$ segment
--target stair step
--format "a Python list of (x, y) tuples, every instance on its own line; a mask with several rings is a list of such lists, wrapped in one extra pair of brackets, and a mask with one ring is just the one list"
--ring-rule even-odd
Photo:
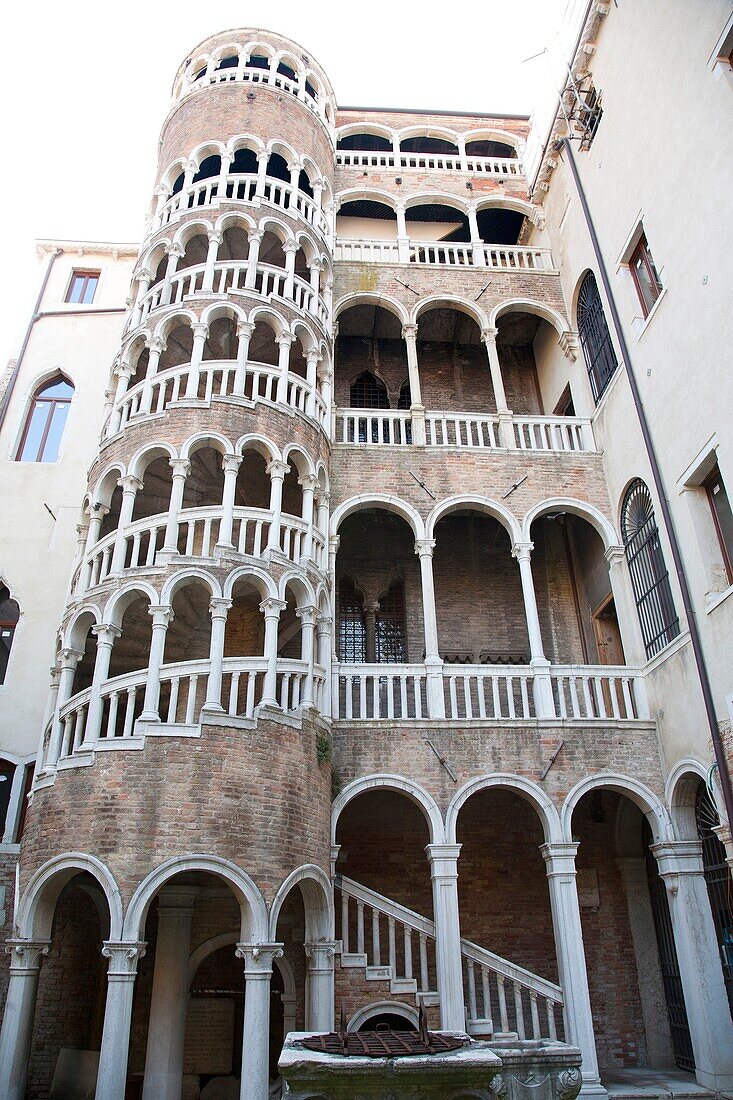
[(392, 980), (392, 967), (387, 965), (388, 966), (366, 966), (366, 979), (372, 981), (377, 981)]
[(391, 980), (390, 989), (393, 994), (397, 994), (401, 993), (408, 994), (417, 994), (417, 983), (416, 979), (400, 978), (395, 978)]
[(348, 953), (341, 953), (341, 965), (345, 968), (356, 968), (365, 969), (367, 966), (367, 958), (366, 954)]

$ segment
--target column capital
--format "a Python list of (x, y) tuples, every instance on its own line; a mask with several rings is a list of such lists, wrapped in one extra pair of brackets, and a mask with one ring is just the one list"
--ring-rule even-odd
[(83, 656), (83, 651), (80, 651), (67, 647), (60, 650), (60, 665), (62, 669), (65, 668), (75, 669), (78, 662)]
[(415, 541), (414, 550), (415, 554), (422, 558), (423, 557), (433, 557), (433, 551), (436, 544), (436, 539), (418, 539)]
[(532, 550), (534, 549), (534, 545), (532, 541), (524, 543), (515, 543), (512, 547), (511, 552), (511, 556), (520, 561), (524, 560), (529, 561), (531, 557)]
[(457, 861), (461, 850), (462, 844), (431, 844), (424, 846), (431, 866), (431, 878), (457, 878)]
[(173, 608), (169, 605), (156, 605), (148, 607), (148, 612), (153, 619), (153, 627), (159, 626), (163, 626), (167, 627), (174, 617)]
[(119, 379), (124, 378), (129, 379), (135, 374), (135, 366), (129, 363), (117, 363), (113, 369), (113, 375)]
[(489, 326), (488, 326), (481, 329), (481, 340), (484, 344), (495, 343), (498, 333), (498, 328)]
[(300, 247), (297, 241), (291, 239), (287, 239), (281, 246), (283, 251), (286, 255), (296, 253)]
[(266, 467), (266, 471), (272, 480), (278, 479), (283, 480), (285, 476), (291, 469), (285, 461), (275, 459), (268, 463)]
[(402, 326), (401, 334), (403, 339), (408, 340), (417, 338), (418, 327), (417, 323), (410, 323)]
[(109, 960), (108, 979), (127, 980), (134, 980), (137, 970), (138, 961), (145, 955), (147, 945), (145, 941), (110, 941), (103, 942), (102, 955)]
[(287, 606), (287, 602), (273, 597), (268, 597), (259, 604), (259, 608), (266, 618), (279, 618), (280, 614)]
[(316, 270), (320, 272), (324, 270), (325, 264), (323, 260), (319, 257), (314, 257), (308, 265), (309, 270)]
[(167, 244), (164, 249), (166, 255), (175, 257), (179, 259), (185, 255), (185, 249), (179, 244), (175, 243)]
[(223, 236), (222, 232), (215, 230), (210, 230), (207, 234), (209, 245), (214, 244), (218, 245), (221, 241)]
[(97, 637), (98, 644), (113, 646), (114, 642), (122, 633), (121, 629), (111, 624), (100, 623), (92, 626), (92, 633)]
[(143, 481), (134, 475), (129, 474), (117, 479), (117, 485), (125, 492), (132, 492), (136, 493), (143, 488)]
[(576, 361), (578, 350), (578, 334), (570, 330), (567, 330), (560, 334), (559, 341), (559, 345), (567, 358), (573, 361)]
[(239, 321), (237, 324), (236, 332), (238, 337), (247, 336), (251, 337), (255, 329), (255, 322)]
[(331, 970), (333, 966), (333, 960), (335, 956), (337, 945), (335, 941), (320, 941), (318, 942), (305, 942), (303, 946), (306, 955), (311, 961), (309, 970)]
[(625, 562), (626, 558), (626, 554), (625, 547), (621, 545), (612, 545), (605, 551), (604, 555), (608, 563), (611, 568)]
[(209, 607), (210, 614), (212, 619), (221, 619), (226, 620), (229, 610), (232, 606), (232, 600), (219, 597), (214, 597), (210, 600)]
[(134, 280), (141, 281), (146, 281), (150, 282), (154, 278), (155, 272), (145, 267), (139, 269), (137, 273), (133, 277)]
[(315, 492), (319, 485), (319, 480), (317, 476), (312, 474), (308, 474), (298, 478), (298, 484), (305, 490), (310, 490)]
[(698, 838), (693, 840), (669, 841), (651, 845), (650, 849), (656, 858), (660, 877), (664, 880), (667, 888), (672, 894), (676, 894), (679, 887), (679, 876), (686, 875), (703, 875), (703, 866), (702, 843)]
[(173, 477), (186, 477), (190, 471), (191, 467), (191, 463), (189, 459), (174, 458), (169, 460), (169, 464), (173, 472)]
[(546, 864), (546, 873), (548, 877), (565, 876), (576, 876), (575, 856), (580, 845), (576, 842), (550, 842), (540, 845), (540, 851)]
[(145, 347), (150, 351), (160, 353), (165, 350), (167, 346), (165, 340), (158, 336), (151, 336), (145, 340)]
[(91, 503), (88, 507), (87, 511), (91, 518), (97, 518), (102, 519), (110, 512), (110, 508), (100, 503)]
[(248, 240), (250, 244), (255, 242), (258, 244), (260, 244), (264, 236), (264, 230), (259, 228), (254, 228), (249, 231), (248, 236)]
[(194, 339), (199, 338), (205, 339), (209, 333), (209, 327), (208, 323), (200, 321), (192, 323), (191, 327)]
[(296, 608), (295, 613), (297, 618), (300, 619), (303, 625), (315, 625), (318, 609), (315, 605), (304, 605), (304, 606)]
[(47, 957), (52, 941), (35, 941), (18, 938), (9, 938), (6, 942), (4, 950), (6, 954), (10, 955), (10, 973), (31, 972), (39, 970), (42, 955)]
[(243, 461), (243, 456), (235, 454), (225, 454), (222, 459), (222, 468), (225, 474), (232, 472), (237, 473)]
[(329, 536), (329, 551), (333, 553), (337, 552), (340, 546), (341, 537), (337, 534)]
[(332, 338), (334, 341), (337, 339), (339, 332), (339, 322), (335, 321), (332, 326)]
[(318, 615), (316, 621), (316, 630), (318, 634), (328, 634), (333, 624), (333, 619), (328, 615)]
[(308, 364), (314, 363), (317, 365), (322, 361), (322, 357), (318, 349), (310, 348), (303, 354)]
[(274, 959), (282, 957), (284, 953), (284, 945), (280, 943), (250, 944), (246, 943), (237, 943), (235, 953), (236, 957), (243, 959), (245, 963), (245, 978), (269, 978), (272, 972), (272, 966)]
[(294, 341), (295, 337), (291, 332), (284, 330), (275, 337), (275, 341), (280, 347), (285, 346), (290, 347)]

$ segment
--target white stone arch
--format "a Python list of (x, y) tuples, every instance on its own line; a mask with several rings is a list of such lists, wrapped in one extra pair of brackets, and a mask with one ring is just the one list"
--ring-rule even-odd
[(560, 313), (545, 304), (531, 299), (514, 298), (505, 300), (496, 305), (491, 312), (489, 319), (489, 326), (496, 328), (498, 319), (506, 313), (513, 312), (525, 312), (539, 317), (549, 322), (556, 330), (560, 336), (568, 331), (570, 326)]
[(293, 871), (281, 884), (272, 903), (270, 914), (270, 934), (271, 942), (277, 942), (277, 926), (282, 906), (293, 888), (299, 886), (303, 899), (305, 914), (305, 933), (307, 942), (333, 941), (335, 934), (335, 920), (333, 894), (331, 880), (324, 870), (315, 864), (306, 864)]
[(215, 139), (210, 139), (200, 143), (194, 148), (189, 155), (189, 161), (195, 164), (197, 170), (199, 169), (204, 160), (211, 156), (222, 156), (226, 149), (224, 143)]
[(195, 218), (197, 219), (185, 223), (177, 229), (173, 236), (172, 245), (185, 249), (186, 244), (194, 237), (198, 235), (209, 237), (214, 230), (214, 226), (210, 220), (206, 218)]
[(354, 122), (338, 127), (336, 131), (336, 141), (354, 134), (369, 134), (382, 137), (389, 141), (393, 146), (397, 132), (383, 124), (375, 122)]
[(173, 244), (173, 238), (166, 236), (158, 238), (140, 257), (137, 262), (132, 277), (133, 282), (139, 282), (142, 271), (148, 271), (154, 276), (157, 267), (163, 257)]
[(257, 224), (253, 217), (243, 210), (229, 210), (221, 214), (216, 220), (214, 224), (214, 231), (218, 233), (222, 233), (227, 229), (233, 226), (237, 226), (245, 229), (248, 237), (252, 230), (256, 228)]
[(160, 187), (165, 190), (170, 194), (177, 178), (185, 173), (187, 165), (187, 157), (181, 156), (172, 162), (162, 174), (160, 178)]
[(400, 1001), (383, 1000), (369, 1003), (357, 1009), (348, 1021), (347, 1028), (347, 1034), (355, 1033), (367, 1022), (377, 1016), (385, 1014), (396, 1015), (410, 1022), (417, 1031), (419, 1024), (419, 1013), (417, 1008)]
[(86, 601), (82, 606), (76, 609), (66, 625), (63, 636), (63, 647), (83, 651), (86, 638), (90, 627), (88, 626), (80, 638), (80, 622), (91, 614), (93, 622), (89, 625), (99, 625), (104, 619), (99, 605)]
[(621, 546), (620, 540), (611, 522), (601, 511), (591, 504), (570, 497), (552, 497), (539, 502), (527, 512), (522, 522), (521, 542), (530, 542), (532, 522), (544, 514), (560, 511), (568, 512), (588, 522), (600, 536), (604, 545), (604, 550)]
[(334, 202), (336, 214), (340, 210), (341, 206), (348, 202), (360, 200), (368, 200), (388, 206), (395, 213), (399, 203), (397, 198), (392, 194), (374, 187), (353, 187), (339, 192), (335, 195)]
[(104, 894), (108, 904), (110, 928), (108, 938), (112, 940), (122, 939), (123, 917), (122, 898), (114, 876), (107, 866), (95, 856), (78, 852), (69, 852), (56, 855), (43, 864), (33, 875), (21, 895), (18, 903), (15, 922), (18, 938), (34, 940), (50, 940), (56, 904), (63, 889), (78, 873), (87, 872), (96, 880)]
[(320, 167), (310, 155), (306, 154), (302, 154), (302, 170), (305, 171), (311, 185), (312, 186), (314, 182), (318, 182), (324, 178), (324, 174)]
[(404, 325), (409, 323), (410, 315), (404, 306), (398, 301), (390, 296), (372, 292), (354, 292), (344, 296), (334, 305), (333, 316), (335, 320), (348, 309), (361, 305), (371, 305), (382, 308), (391, 313)]
[[(420, 125), (417, 124), (404, 127), (396, 132), (395, 136), (399, 145), (402, 141), (415, 137), (425, 137), (448, 141), (458, 147), (458, 142), (459, 134), (448, 127), (437, 125)], [(456, 154), (445, 154), (448, 155), (458, 155)]]
[(242, 52), (248, 62), (251, 57), (254, 52), (259, 56), (266, 56), (271, 62), (276, 52), (274, 47), (260, 40), (253, 40), (243, 45)]
[(329, 492), (330, 481), (326, 465), (322, 459), (319, 459), (316, 466), (316, 473), (321, 489), (325, 492)]
[(251, 310), (247, 317), (247, 321), (256, 325), (259, 321), (266, 322), (273, 331), (276, 338), (284, 332), (290, 332), (289, 323), (277, 310), (268, 305), (258, 305)]
[(310, 229), (303, 228), (295, 232), (294, 238), (299, 250), (303, 252), (306, 262), (312, 264), (314, 260), (320, 259), (323, 254), (319, 245), (313, 240), (312, 233)]
[[(299, 342), (304, 355), (311, 350), (319, 350), (319, 341), (309, 323), (301, 319), (297, 319), (293, 321), (291, 330), (294, 337)], [(305, 334), (305, 338), (300, 335), (301, 331)]]
[(655, 844), (672, 838), (672, 826), (668, 811), (650, 788), (635, 778), (608, 771), (587, 777), (576, 784), (567, 796), (560, 813), (562, 841), (572, 842), (572, 817), (577, 804), (584, 795), (593, 790), (600, 789), (610, 790), (624, 796), (637, 805), (649, 822)]
[(221, 433), (211, 431), (198, 433), (188, 438), (180, 447), (180, 458), (189, 460), (197, 450), (209, 447), (219, 452), (222, 456), (233, 453), (233, 446), (230, 440)]
[(247, 133), (243, 133), (230, 138), (226, 147), (233, 160), (235, 153), (243, 148), (255, 153), (258, 157), (266, 153), (266, 147), (264, 141), (255, 135)]
[(471, 796), (483, 790), (492, 789), (506, 790), (518, 795), (531, 805), (538, 816), (542, 826), (546, 842), (557, 842), (562, 840), (561, 820), (556, 807), (545, 791), (537, 784), (521, 776), (510, 773), (496, 773), (474, 778), (463, 785), (456, 793), (451, 801), (446, 814), (446, 842), (450, 844), (456, 843), (458, 817), (461, 809)]
[(256, 433), (249, 433), (240, 437), (235, 444), (234, 453), (242, 456), (248, 450), (256, 451), (265, 459), (267, 463), (274, 461), (282, 461), (282, 456), (280, 450), (274, 442), (262, 434)]
[(105, 607), (104, 618), (105, 623), (121, 628), (124, 615), (128, 607), (139, 597), (147, 598), (151, 607), (158, 606), (158, 595), (153, 586), (141, 579), (131, 581), (111, 596)]
[(403, 794), (421, 810), (428, 826), (431, 844), (440, 844), (444, 842), (445, 833), (443, 819), (439, 808), (433, 797), (422, 787), (412, 780), (395, 774), (383, 773), (364, 776), (352, 781), (344, 787), (332, 804), (331, 825), (331, 842), (335, 845), (338, 822), (341, 814), (348, 804), (359, 795), (372, 790), (385, 790)]
[(425, 537), (429, 539), (434, 538), (435, 527), (443, 517), (458, 509), (469, 508), (489, 515), (496, 519), (508, 533), (512, 546), (521, 539), (521, 528), (516, 516), (501, 504), (486, 497), (473, 494), (463, 494), (446, 498), (434, 506), (425, 523)]
[(266, 149), (268, 157), (274, 154), (281, 156), (286, 162), (290, 169), (300, 163), (300, 155), (290, 143), (278, 138), (272, 138), (267, 142)]
[(297, 606), (315, 606), (315, 593), (312, 583), (299, 569), (291, 568), (279, 579), (278, 590), (278, 599), (286, 600), (288, 586), (297, 593)]
[(201, 567), (193, 566), (179, 569), (175, 574), (168, 578), (161, 592), (160, 602), (163, 607), (172, 604), (173, 599), (178, 591), (189, 584), (198, 582), (208, 589), (212, 598), (218, 598), (222, 596), (221, 586), (215, 576)]
[(482, 195), (474, 200), (477, 213), (485, 209), (502, 209), (511, 210), (522, 214), (534, 224), (543, 219), (541, 213), (535, 205), (516, 197), (500, 194), (498, 195)]
[[(670, 813), (673, 828), (676, 838), (682, 840), (698, 839), (695, 815), (695, 803), (699, 782), (707, 783), (709, 769), (697, 759), (689, 757), (678, 762), (668, 775), (665, 787), (665, 801)], [(724, 819), (715, 799), (717, 809), (720, 817)]]
[(101, 504), (108, 508), (113, 493), (119, 479), (125, 476), (125, 467), (121, 460), (116, 460), (109, 465), (104, 470), (98, 477), (90, 496), (90, 504)]
[(431, 191), (412, 194), (405, 200), (405, 210), (409, 211), (413, 207), (421, 205), (440, 205), (450, 207), (467, 217), (469, 202), (458, 195), (440, 191)]
[(282, 459), (290, 465), (295, 467), (300, 477), (315, 475), (315, 467), (311, 458), (305, 449), (298, 443), (293, 442), (286, 445), (282, 453)]
[(294, 241), (295, 237), (294, 230), (275, 216), (267, 215), (260, 220), (258, 224), (258, 229), (264, 232), (269, 232), (276, 236), (282, 245), (290, 241)]
[(123, 930), (123, 938), (132, 941), (142, 940), (148, 909), (159, 890), (173, 877), (188, 871), (208, 873), (221, 880), (229, 886), (239, 902), (241, 915), (240, 938), (238, 942), (267, 943), (267, 907), (260, 890), (248, 874), (231, 861), (217, 856), (183, 854), (167, 860), (147, 875), (135, 890), (126, 912)]
[(341, 503), (332, 513), (330, 522), (332, 535), (337, 534), (340, 525), (350, 514), (372, 508), (389, 511), (402, 517), (408, 524), (412, 530), (417, 540), (425, 537), (425, 531), (423, 519), (414, 507), (407, 502), (397, 497), (387, 494), (373, 494), (360, 494)]
[(302, 60), (289, 48), (280, 48), (272, 58), (276, 68), (281, 63), (285, 64), (295, 72), (296, 80), (300, 83), (305, 70)]
[(523, 142), (517, 135), (497, 128), (487, 127), (478, 127), (463, 133), (464, 142), (467, 144), (474, 141), (495, 141), (510, 145), (514, 148), (518, 155), (522, 151)]
[(223, 597), (230, 600), (237, 582), (243, 579), (250, 580), (253, 585), (259, 592), (263, 600), (271, 598), (275, 600), (278, 596), (278, 589), (276, 581), (262, 568), (252, 565), (243, 565), (233, 570), (227, 577), (223, 589)]
[(129, 463), (128, 470), (129, 474), (144, 482), (144, 474), (150, 464), (157, 458), (167, 456), (170, 460), (178, 457), (177, 449), (172, 445), (164, 441), (154, 441), (143, 445), (133, 456)]
[(173, 329), (179, 325), (185, 327), (192, 327), (198, 322), (198, 318), (193, 310), (177, 307), (160, 320), (151, 334), (153, 338), (160, 340), (164, 345), (167, 337)]
[(246, 322), (246, 311), (242, 306), (235, 302), (229, 301), (224, 302), (215, 302), (206, 307), (201, 315), (201, 322), (208, 324), (220, 317), (227, 317), (236, 322)]
[(210, 56), (212, 60), (219, 62), (224, 56), (240, 56), (242, 47), (240, 43), (231, 40), (212, 49)]
[(410, 323), (418, 323), (420, 316), (433, 309), (443, 308), (456, 310), (468, 316), (475, 321), (481, 331), (488, 326), (488, 320), (484, 311), (474, 302), (459, 295), (442, 293), (430, 295), (417, 301), (410, 313)]

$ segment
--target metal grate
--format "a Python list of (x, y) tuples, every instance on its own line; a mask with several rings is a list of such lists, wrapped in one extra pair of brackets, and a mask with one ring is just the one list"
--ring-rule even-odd
[(680, 633), (679, 619), (676, 613), (662, 550), (651, 497), (647, 485), (637, 478), (629, 487), (624, 498), (621, 511), (622, 535), (647, 656), (652, 658)]
[(404, 582), (398, 581), (391, 585), (386, 595), (380, 599), (375, 625), (376, 662), (381, 663), (401, 663), (405, 661), (406, 639)]
[(342, 578), (338, 591), (338, 645), (339, 661), (346, 663), (363, 663), (367, 660), (366, 643), (366, 630), (362, 600), (350, 578)]
[(718, 942), (724, 979), (730, 1008), (733, 1017), (733, 881), (726, 860), (725, 848), (713, 830), (720, 825), (718, 814), (707, 788), (701, 783), (697, 794), (695, 807), (697, 831), (702, 844), (703, 866), (712, 916)]
[(597, 404), (618, 366), (595, 277), (592, 272), (588, 272), (582, 282), (578, 296), (577, 313), (578, 330), (594, 397)]

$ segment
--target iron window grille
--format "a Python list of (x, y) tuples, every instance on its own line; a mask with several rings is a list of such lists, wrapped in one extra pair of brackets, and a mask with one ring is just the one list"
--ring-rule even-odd
[(720, 825), (719, 815), (707, 789), (701, 782), (696, 796), (695, 811), (697, 832), (702, 844), (703, 866), (712, 916), (719, 948), (724, 980), (731, 1013), (733, 1017), (733, 887), (726, 857), (725, 847), (713, 830)]
[[(389, 396), (385, 385), (369, 371), (365, 371), (355, 379), (350, 388), (350, 408), (373, 410), (390, 409), (390, 403)], [(356, 434), (351, 427), (349, 442), (371, 443), (379, 443), (379, 425), (376, 419), (359, 418)], [(383, 436), (384, 441), (390, 441), (390, 419), (384, 419), (382, 424)]]
[(594, 398), (597, 404), (611, 380), (618, 365), (610, 336), (600, 295), (595, 277), (592, 272), (588, 272), (582, 282), (579, 293), (577, 307), (577, 319), (579, 335)]
[(386, 595), (380, 599), (375, 621), (375, 643), (377, 663), (401, 663), (405, 662), (406, 641), (405, 604), (404, 585), (401, 581), (391, 585)]
[(637, 478), (627, 489), (621, 508), (622, 535), (647, 657), (650, 658), (659, 652), (680, 633), (679, 617), (676, 612), (663, 555), (651, 497), (647, 485)]
[(363, 602), (349, 578), (343, 578), (339, 586), (338, 643), (339, 660), (344, 663), (365, 663), (367, 659), (366, 644), (366, 627)]

